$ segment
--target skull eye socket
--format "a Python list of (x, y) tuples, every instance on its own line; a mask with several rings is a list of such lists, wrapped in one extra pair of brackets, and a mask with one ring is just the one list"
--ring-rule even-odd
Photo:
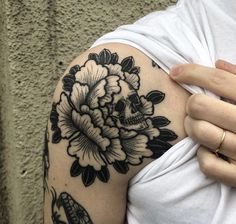
[(133, 104), (138, 105), (140, 104), (140, 100), (138, 95), (137, 94), (133, 94), (129, 96), (129, 99)]
[(119, 100), (115, 106), (115, 110), (119, 112), (120, 112), (124, 111), (125, 107), (126, 106), (124, 101), (120, 100)]

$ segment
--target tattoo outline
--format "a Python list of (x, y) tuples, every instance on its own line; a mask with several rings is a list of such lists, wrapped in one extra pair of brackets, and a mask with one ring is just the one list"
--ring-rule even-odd
[(68, 74), (63, 77), (63, 90), (60, 96), (60, 102), (53, 103), (50, 118), (52, 124), (51, 129), (53, 133), (52, 138), (52, 143), (57, 144), (63, 139), (68, 140), (67, 154), (75, 159), (71, 167), (70, 173), (73, 178), (81, 175), (84, 186), (89, 186), (94, 182), (96, 178), (103, 182), (108, 182), (110, 177), (108, 165), (112, 165), (118, 173), (124, 174), (128, 172), (130, 165), (137, 165), (141, 164), (144, 158), (158, 158), (172, 146), (169, 142), (174, 140), (178, 137), (174, 132), (164, 127), (171, 123), (168, 119), (162, 116), (153, 116), (154, 112), (155, 106), (164, 100), (165, 94), (157, 90), (150, 91), (146, 96), (138, 94), (140, 87), (140, 67), (134, 66), (134, 59), (132, 56), (124, 58), (119, 64), (117, 53), (111, 53), (108, 49), (104, 49), (99, 54), (93, 53), (89, 54), (88, 59), (83, 66), (76, 65), (71, 68)]
[[(76, 201), (71, 195), (66, 192), (62, 192), (57, 198), (57, 194), (54, 188), (53, 187), (51, 191), (52, 197), (52, 203), (51, 205), (52, 217), (53, 224), (93, 224), (93, 223), (88, 213), (83, 206)], [(63, 211), (64, 215), (65, 213), (66, 219), (67, 220), (62, 220), (61, 216)], [(61, 208), (64, 208), (62, 212)]]
[(155, 67), (159, 69), (163, 69), (153, 60), (152, 61), (152, 67), (155, 68)]
[(44, 144), (43, 155), (43, 159), (44, 175), (44, 180), (43, 178), (44, 184), (43, 182), (44, 189), (44, 193), (47, 189), (48, 192), (48, 186), (47, 182), (48, 176), (48, 171), (50, 166), (49, 159), (49, 148), (48, 150), (49, 137), (48, 126), (46, 126), (46, 128), (44, 136)]

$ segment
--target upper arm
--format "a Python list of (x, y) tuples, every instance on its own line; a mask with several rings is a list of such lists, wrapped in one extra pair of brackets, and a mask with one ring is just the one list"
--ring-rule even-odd
[(187, 95), (183, 90), (169, 80), (162, 70), (155, 67), (149, 58), (136, 49), (122, 44), (106, 44), (89, 50), (74, 60), (58, 83), (54, 94), (52, 110), (50, 116), (45, 147), (45, 174), (46, 184), (44, 213), (45, 217), (45, 224), (54, 223), (123, 223), (126, 209), (126, 194), (129, 180), (144, 166), (160, 156), (177, 141), (184, 137), (183, 125), (178, 125), (183, 121), (184, 113), (184, 105)]

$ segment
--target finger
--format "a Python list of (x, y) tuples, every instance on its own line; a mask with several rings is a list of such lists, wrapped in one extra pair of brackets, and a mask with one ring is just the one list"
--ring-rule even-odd
[(174, 80), (181, 83), (196, 85), (202, 87), (211, 91), (217, 95), (233, 100), (236, 100), (236, 76), (233, 74), (229, 72), (220, 69), (214, 68), (210, 68), (208, 67), (195, 64), (185, 64), (183, 65), (179, 65), (174, 67), (170, 72), (170, 77)]
[(230, 186), (236, 187), (236, 164), (232, 162), (228, 162), (222, 159), (217, 157), (207, 149), (204, 147), (200, 147), (197, 153), (198, 160), (201, 171), (207, 176), (218, 181), (226, 184)]
[(236, 65), (235, 65), (224, 60), (217, 60), (215, 64), (216, 68), (223, 70), (224, 70), (233, 74), (236, 75)]
[(236, 106), (215, 98), (202, 94), (193, 94), (188, 100), (186, 106), (186, 111), (188, 115), (195, 119), (200, 120), (204, 120), (214, 124), (222, 128), (233, 132), (236, 133)]
[(236, 134), (226, 131), (224, 140), (223, 141), (221, 145), (222, 134), (223, 136), (223, 130), (220, 128), (208, 122), (201, 120), (197, 120), (190, 118), (192, 117), (187, 116), (185, 119), (184, 124), (185, 130), (188, 135), (189, 136), (197, 141), (202, 145), (208, 148), (213, 152), (215, 152), (221, 144), (220, 151), (220, 153), (232, 159), (236, 160)]
[[(218, 62), (217, 60), (215, 64), (216, 68), (217, 68), (230, 72), (235, 75), (236, 75), (236, 65), (233, 64), (223, 60), (218, 60)], [(221, 98), (221, 99), (229, 103), (236, 105), (236, 102), (232, 100), (222, 97)]]

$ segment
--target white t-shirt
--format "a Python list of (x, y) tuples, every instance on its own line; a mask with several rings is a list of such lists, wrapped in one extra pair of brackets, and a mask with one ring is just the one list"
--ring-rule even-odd
[[(236, 189), (229, 187), (205, 177), (199, 169), (196, 154), (198, 144), (189, 138), (185, 138), (170, 149), (161, 157), (152, 162), (144, 168), (131, 180), (128, 195), (127, 218), (129, 224), (232, 224), (236, 223)], [(185, 63), (196, 63), (208, 66), (213, 67), (216, 60), (221, 58), (236, 63), (236, 2), (232, 0), (180, 0), (175, 7), (173, 6), (164, 11), (154, 12), (142, 18), (133, 24), (122, 26), (113, 32), (105, 35), (96, 41), (93, 46), (109, 42), (117, 42), (129, 44), (139, 49), (161, 66), (168, 74), (171, 67), (176, 64)], [(195, 86), (183, 85), (183, 87), (192, 93), (205, 93), (217, 97), (213, 94), (201, 88)]]

